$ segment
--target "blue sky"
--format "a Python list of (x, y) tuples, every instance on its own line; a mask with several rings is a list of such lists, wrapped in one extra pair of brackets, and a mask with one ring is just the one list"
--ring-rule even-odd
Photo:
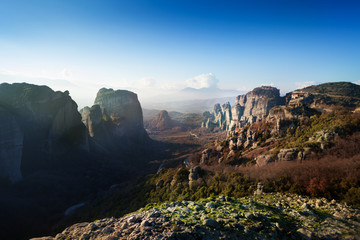
[(0, 0), (0, 82), (24, 81), (48, 85), (57, 90), (70, 89), (72, 97), (82, 105), (89, 105), (101, 86), (133, 90), (142, 98), (173, 91), (186, 87), (211, 87), (216, 86), (220, 88), (246, 91), (263, 84), (276, 86), (284, 93), (302, 86), (332, 81), (343, 81), (360, 82), (360, 1), (325, 1), (267, 0), (227, 1), (127, 0), (112, 1), (108, 0)]

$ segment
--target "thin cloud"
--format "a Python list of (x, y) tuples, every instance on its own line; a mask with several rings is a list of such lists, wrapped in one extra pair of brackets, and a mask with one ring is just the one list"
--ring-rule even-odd
[(73, 74), (72, 74), (71, 70), (70, 70), (66, 68), (64, 68), (61, 73), (61, 75), (63, 79), (67, 79), (71, 78)]
[(185, 82), (188, 87), (200, 89), (198, 88), (216, 88), (219, 81), (213, 73), (208, 73), (206, 74), (202, 74), (187, 80)]
[(179, 90), (184, 87), (183, 86), (183, 85), (178, 83), (165, 83), (163, 84), (159, 87), (163, 90)]
[(140, 81), (142, 86), (144, 87), (151, 88), (156, 87), (157, 84), (155, 79), (148, 77), (144, 77), (146, 78), (142, 78)]

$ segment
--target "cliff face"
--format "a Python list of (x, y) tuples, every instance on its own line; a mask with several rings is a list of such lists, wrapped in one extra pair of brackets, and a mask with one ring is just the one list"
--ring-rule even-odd
[(144, 128), (142, 110), (136, 94), (132, 92), (124, 90), (117, 90), (102, 88), (97, 94), (94, 104), (91, 108), (87, 107), (81, 110), (82, 120), (88, 129), (90, 135), (97, 145), (104, 149), (111, 150), (120, 147), (128, 147), (135, 144), (142, 144), (148, 138)]
[(326, 83), (297, 90), (291, 92), (286, 95), (286, 106), (281, 106), (271, 109), (268, 116), (268, 120), (297, 120), (302, 118), (309, 117), (319, 112), (333, 111), (333, 107), (344, 107), (354, 109), (360, 105), (360, 86), (349, 82), (336, 82), (332, 83)]
[(224, 130), (228, 130), (234, 128), (238, 125), (243, 124), (252, 123), (262, 118), (269, 113), (270, 109), (271, 109), (275, 106), (283, 104), (284, 99), (280, 97), (280, 93), (278, 89), (273, 87), (263, 86), (253, 90), (245, 95), (240, 95), (236, 98), (236, 102), (232, 108), (229, 103), (224, 104), (220, 110), (220, 104), (215, 105), (212, 114), (211, 118), (206, 118), (203, 124), (204, 127), (211, 127), (217, 126)]
[(104, 111), (111, 119), (115, 123), (119, 125), (127, 125), (133, 127), (143, 127), (143, 119), (142, 110), (136, 94), (132, 92), (125, 90), (117, 90), (102, 88), (97, 94), (94, 104), (100, 106)]
[(235, 104), (239, 104), (240, 106), (244, 107), (243, 119), (246, 121), (245, 119), (252, 116), (257, 118), (261, 118), (269, 113), (270, 109), (277, 105), (281, 105), (281, 101), (279, 89), (273, 87), (265, 86), (261, 86), (263, 87), (256, 88), (244, 96), (238, 96)]
[(262, 119), (266, 116), (271, 120), (286, 120), (299, 119), (313, 115), (315, 112), (332, 111), (334, 107), (345, 107), (353, 109), (360, 105), (360, 86), (349, 82), (336, 82), (332, 83), (326, 83), (297, 90), (289, 93), (284, 97), (280, 97), (279, 89), (273, 87), (265, 86), (259, 87), (244, 95), (237, 96), (235, 104), (229, 110), (229, 104), (227, 103), (220, 108), (220, 104), (216, 104), (211, 114), (206, 115), (201, 127), (211, 128), (218, 127), (223, 130), (234, 130), (246, 124), (251, 124)]
[(0, 164), (0, 175), (7, 177), (12, 181), (17, 181), (21, 179), (22, 171), (32, 171), (41, 166), (50, 164), (50, 160), (53, 153), (59, 150), (60, 145), (66, 140), (66, 144), (77, 144), (85, 147), (86, 143), (86, 133), (79, 114), (77, 110), (77, 105), (71, 98), (68, 92), (56, 92), (45, 86), (40, 86), (23, 83), (17, 84), (9, 84), (5, 83), (0, 85), (0, 104), (1, 108), (0, 127), (0, 143), (1, 147)]
[(12, 113), (5, 109), (0, 107), (0, 176), (8, 179), (13, 182), (21, 181), (22, 175), (20, 170), (21, 164), (22, 153), (23, 143), (23, 132), (20, 127), (15, 117)]
[(160, 130), (165, 130), (173, 128), (175, 126), (175, 122), (171, 119), (167, 111), (165, 110), (161, 110), (155, 117), (155, 118), (148, 122), (147, 127), (148, 129), (162, 131)]

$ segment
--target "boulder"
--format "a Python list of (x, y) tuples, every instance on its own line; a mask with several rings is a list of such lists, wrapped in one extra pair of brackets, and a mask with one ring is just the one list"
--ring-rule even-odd
[(232, 150), (236, 150), (237, 148), (237, 138), (231, 138), (229, 142), (229, 149)]
[(259, 182), (257, 185), (257, 189), (255, 190), (254, 195), (259, 195), (263, 194), (264, 190), (263, 191), (264, 186), (262, 182)]
[(303, 151), (299, 151), (297, 157), (297, 158), (301, 163), (301, 161), (306, 159), (311, 153), (311, 151), (312, 153), (311, 148), (304, 148)]
[(190, 172), (188, 177), (189, 181), (193, 181), (197, 180), (200, 176), (201, 168), (200, 166), (196, 166), (192, 168), (191, 167)]
[(281, 149), (277, 156), (279, 162), (280, 161), (292, 161), (297, 159), (298, 153), (298, 149), (294, 148), (289, 148), (291, 149)]
[(274, 160), (271, 154), (267, 154), (269, 155), (260, 155), (255, 158), (256, 162), (256, 165), (260, 167), (266, 166), (269, 163), (274, 161)]
[(202, 153), (202, 155), (200, 161), (201, 164), (207, 164), (207, 163), (209, 159), (209, 154), (211, 153), (211, 149), (205, 149)]
[(211, 228), (219, 228), (220, 226), (220, 225), (216, 220), (209, 218), (211, 219), (206, 219), (203, 224), (206, 226), (210, 227)]

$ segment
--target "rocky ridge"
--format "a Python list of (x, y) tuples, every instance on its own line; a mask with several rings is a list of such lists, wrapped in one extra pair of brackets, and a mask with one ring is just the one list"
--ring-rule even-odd
[(196, 202), (188, 201), (158, 204), (151, 204), (140, 210), (121, 218), (107, 218), (88, 223), (79, 223), (69, 227), (54, 237), (33, 238), (32, 240), (94, 239), (345, 239), (359, 239), (360, 230), (360, 213), (358, 209), (354, 209), (333, 200), (317, 199), (290, 194), (270, 193), (265, 195), (259, 191), (258, 195), (238, 199), (222, 196), (203, 199)]
[[(359, 127), (356, 122), (358, 118), (357, 112), (352, 110), (360, 105), (357, 94), (360, 90), (360, 86), (350, 83), (341, 83), (328, 83), (309, 87), (299, 90), (294, 91), (286, 95), (286, 105), (276, 105), (274, 101), (266, 106), (269, 108), (242, 108), (247, 99), (248, 95), (253, 96), (257, 94), (264, 97), (264, 91), (269, 91), (269, 89), (263, 87), (257, 89), (250, 93), (238, 97), (232, 112), (234, 119), (239, 115), (235, 114), (234, 108), (238, 109), (241, 114), (240, 121), (232, 120), (236, 127), (230, 126), (227, 128), (229, 136), (221, 142), (216, 142), (207, 149), (203, 150), (201, 154), (200, 164), (210, 164), (234, 161), (245, 163), (248, 161), (260, 167), (264, 166), (271, 162), (302, 161), (306, 159), (314, 153), (318, 153), (331, 146), (334, 138), (345, 133), (349, 135), (356, 131), (358, 131)], [(250, 121), (251, 117), (246, 120), (244, 116), (254, 113), (258, 114), (263, 113), (262, 118), (257, 117), (255, 122)], [(276, 99), (278, 93), (273, 92), (273, 96), (268, 93), (267, 99)], [(352, 127), (351, 131), (347, 130), (347, 125)], [(353, 123), (348, 118), (354, 118)], [(344, 90), (340, 87), (344, 85)], [(214, 158), (219, 160), (214, 162)]]
[(280, 97), (280, 93), (278, 89), (273, 87), (265, 86), (261, 86), (263, 87), (256, 88), (250, 92), (244, 95), (239, 95), (236, 99), (235, 105), (231, 107), (230, 103), (228, 102), (221, 106), (220, 104), (216, 104), (213, 109), (212, 113), (207, 114), (203, 115), (206, 117), (203, 123), (202, 122), (202, 127), (211, 128), (218, 127), (223, 130), (233, 130), (246, 124), (252, 123), (260, 120), (269, 113), (270, 109), (276, 106), (284, 104), (284, 99)]
[(274, 120), (296, 120), (313, 115), (317, 112), (332, 111), (335, 106), (353, 108), (360, 106), (360, 86), (349, 82), (334, 82), (332, 83), (327, 83), (311, 86), (288, 93), (284, 97), (280, 97), (279, 90), (275, 88), (264, 86), (257, 88), (246, 94), (237, 96), (235, 104), (231, 108), (225, 107), (228, 103), (224, 104), (222, 109), (218, 103), (214, 107), (213, 111), (204, 113), (205, 118), (201, 127), (212, 128), (218, 127), (223, 130), (234, 130), (242, 127), (247, 124), (251, 124), (258, 121), (262, 120), (265, 116), (269, 119)]

